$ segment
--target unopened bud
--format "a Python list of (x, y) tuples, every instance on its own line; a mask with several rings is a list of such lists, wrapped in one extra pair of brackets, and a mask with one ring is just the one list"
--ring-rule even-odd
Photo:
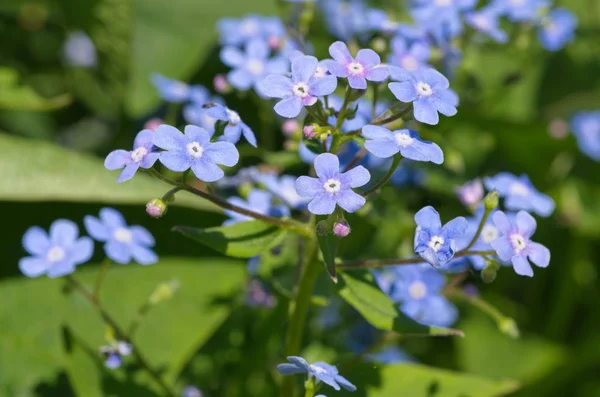
[(498, 325), (501, 331), (511, 337), (515, 339), (519, 338), (520, 336), (520, 332), (518, 327), (515, 321), (511, 318), (505, 318), (499, 322)]
[(387, 45), (386, 41), (382, 38), (377, 38), (373, 40), (372, 39), (371, 45), (370, 47), (374, 50), (379, 53), (384, 53), (387, 49)]
[(304, 137), (307, 139), (313, 139), (316, 137), (316, 133), (315, 128), (313, 125), (306, 125), (308, 126), (304, 126), (303, 131)]
[(152, 200), (146, 204), (146, 212), (151, 216), (155, 218), (158, 218), (162, 216), (166, 213), (167, 209), (167, 205), (164, 200), (158, 199), (154, 199)]
[(154, 132), (160, 125), (164, 124), (163, 120), (159, 118), (153, 118), (149, 120), (144, 124), (144, 129), (148, 129)]
[(226, 94), (230, 92), (231, 90), (231, 86), (227, 80), (226, 76), (222, 74), (218, 74), (214, 77), (213, 82), (213, 84), (215, 91), (221, 94)]
[(495, 209), (498, 207), (499, 201), (499, 195), (498, 191), (494, 190), (495, 191), (490, 192), (486, 195), (484, 199), (484, 203), (486, 210), (490, 211)]
[(281, 48), (281, 45), (282, 41), (279, 37), (275, 36), (270, 36), (267, 40), (267, 41), (269, 47), (272, 51), (276, 51)]
[(282, 131), (286, 136), (290, 136), (296, 132), (299, 128), (299, 125), (296, 119), (288, 119), (283, 123), (282, 127)]
[(339, 237), (345, 237), (349, 235), (351, 231), (351, 229), (349, 225), (346, 221), (339, 221), (335, 223), (333, 227), (333, 234)]
[(162, 301), (168, 300), (173, 296), (175, 291), (179, 288), (179, 283), (175, 280), (168, 282), (159, 284), (153, 292), (149, 298), (149, 302), (152, 304), (156, 304)]

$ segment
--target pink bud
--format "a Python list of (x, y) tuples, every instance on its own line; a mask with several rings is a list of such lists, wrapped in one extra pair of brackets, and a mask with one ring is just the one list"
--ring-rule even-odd
[(555, 119), (550, 123), (548, 127), (548, 131), (553, 138), (560, 139), (564, 139), (568, 135), (569, 127), (568, 123), (564, 120), (560, 119)]
[(215, 89), (218, 93), (225, 94), (231, 91), (231, 87), (227, 80), (225, 75), (221, 74), (217, 74), (214, 78), (213, 81), (213, 85)]
[(163, 120), (162, 120), (159, 118), (152, 118), (145, 123), (144, 128), (147, 129), (148, 129), (154, 132), (161, 124), (164, 124)]
[(315, 129), (312, 125), (311, 125), (304, 126), (303, 131), (303, 132), (306, 139), (312, 139), (316, 137), (316, 133)]
[(154, 199), (152, 200), (146, 204), (146, 212), (152, 217), (156, 218), (160, 217), (166, 213), (167, 207), (166, 203), (163, 200), (159, 199)]
[(482, 199), (484, 195), (484, 191), (483, 186), (480, 179), (476, 179), (466, 183), (462, 186), (457, 189), (457, 194), (460, 201), (466, 206), (473, 206), (479, 203)]
[(288, 119), (283, 122), (282, 129), (282, 131), (286, 136), (290, 136), (296, 131), (299, 129), (299, 125), (296, 119)]
[(344, 221), (339, 221), (334, 224), (333, 228), (333, 232), (336, 236), (341, 237), (345, 237), (349, 235), (351, 231), (350, 227), (348, 223)]
[(268, 45), (269, 46), (271, 50), (275, 51), (281, 48), (281, 40), (279, 37), (275, 36), (270, 36), (267, 41)]

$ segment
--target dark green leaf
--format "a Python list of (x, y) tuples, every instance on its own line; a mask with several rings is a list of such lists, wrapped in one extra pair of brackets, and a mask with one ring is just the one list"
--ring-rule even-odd
[(328, 273), (333, 281), (337, 282), (335, 262), (340, 240), (342, 240), (337, 236), (331, 233), (324, 235), (318, 235), (319, 246), (321, 250), (324, 262)]

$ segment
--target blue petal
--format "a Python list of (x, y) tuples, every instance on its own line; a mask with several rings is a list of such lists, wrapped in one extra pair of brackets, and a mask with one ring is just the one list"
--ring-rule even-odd
[[(364, 146), (369, 152), (378, 157), (383, 158), (388, 158), (398, 153), (400, 149), (396, 143), (392, 138), (382, 138), (378, 139), (369, 140), (365, 141)], [(405, 155), (405, 157), (410, 158), (410, 157)]]
[(293, 364), (285, 363), (277, 365), (277, 371), (283, 375), (292, 375), (306, 372), (306, 369), (297, 366)]
[(335, 196), (335, 202), (342, 208), (347, 212), (352, 213), (357, 211), (365, 205), (366, 199), (362, 196), (356, 193), (351, 190), (347, 190), (338, 192)]
[(190, 168), (192, 164), (192, 161), (189, 154), (182, 152), (162, 152), (160, 155), (159, 160), (164, 166), (172, 171), (178, 172), (182, 172)]
[(243, 135), (248, 143), (252, 146), (256, 148), (257, 146), (257, 142), (256, 137), (252, 129), (244, 123), (241, 123), (241, 126)]
[(62, 262), (53, 264), (48, 270), (47, 275), (51, 278), (56, 278), (64, 276), (73, 273), (75, 270), (75, 266), (72, 262), (68, 261), (64, 261)]
[(198, 142), (201, 146), (205, 147), (210, 142), (211, 134), (203, 128), (195, 125), (187, 125), (184, 130), (185, 135), (187, 139), (191, 142)]
[(33, 255), (38, 255), (40, 256), (45, 255), (50, 248), (51, 245), (50, 240), (46, 232), (42, 228), (35, 226), (28, 228), (23, 237), (22, 242), (23, 246), (27, 252)]
[(548, 267), (550, 260), (550, 253), (549, 249), (542, 245), (538, 243), (533, 242), (529, 242), (527, 248), (527, 255), (530, 260), (539, 267)]
[(337, 375), (335, 378), (336, 381), (345, 389), (352, 392), (356, 390), (357, 389), (355, 385), (354, 385), (341, 375)]
[(358, 76), (350, 76), (352, 75), (348, 76), (348, 82), (349, 86), (355, 89), (366, 89), (367, 87), (367, 81), (364, 77)]
[(437, 110), (428, 99), (424, 98), (419, 98), (413, 102), (414, 112), (414, 116), (416, 120), (426, 124), (434, 125), (438, 124), (439, 120), (439, 116)]
[(388, 87), (395, 97), (400, 101), (406, 103), (412, 102), (417, 99), (417, 92), (412, 82), (406, 81), (404, 82), (393, 82), (387, 85)]
[(131, 245), (131, 254), (135, 262), (142, 265), (148, 265), (156, 263), (158, 260), (158, 256), (150, 249), (144, 246), (136, 244)]
[(88, 237), (81, 237), (69, 248), (68, 259), (76, 265), (86, 262), (90, 260), (93, 254), (94, 249), (93, 240)]
[(348, 184), (352, 188), (357, 188), (365, 185), (369, 182), (370, 178), (370, 173), (364, 166), (358, 166), (340, 175), (340, 180), (344, 183)]
[(105, 207), (100, 210), (99, 215), (100, 219), (104, 224), (110, 228), (114, 228), (125, 227), (126, 223), (124, 218), (122, 214), (118, 211), (114, 209), (109, 207)]
[(295, 186), (296, 191), (300, 196), (304, 197), (308, 197), (312, 198), (318, 193), (323, 191), (323, 186), (319, 179), (306, 176), (301, 176), (296, 179)]
[(53, 245), (57, 245), (65, 248), (70, 246), (74, 244), (79, 234), (79, 230), (76, 224), (70, 220), (62, 219), (58, 219), (51, 225), (49, 234), (50, 236), (50, 240)]
[(195, 176), (199, 179), (205, 182), (214, 182), (220, 179), (225, 175), (222, 169), (217, 166), (213, 160), (209, 159), (205, 156), (197, 159), (192, 163), (191, 168)]
[(223, 63), (231, 68), (236, 68), (241, 66), (245, 63), (246, 59), (242, 52), (238, 49), (232, 46), (228, 46), (221, 49), (220, 58)]
[(121, 183), (130, 180), (135, 174), (139, 168), (140, 164), (141, 163), (133, 163), (125, 166), (125, 167), (117, 179), (117, 183)]
[(442, 231), (443, 235), (450, 239), (455, 239), (460, 237), (465, 234), (468, 227), (468, 223), (465, 217), (457, 217), (448, 222), (443, 226)]
[(158, 127), (154, 133), (152, 141), (154, 145), (165, 150), (172, 151), (184, 151), (188, 142), (184, 135), (180, 131), (174, 127), (167, 125), (163, 124)]
[(136, 148), (143, 147), (147, 147), (151, 145), (154, 134), (154, 132), (148, 129), (144, 129), (137, 134), (134, 140), (134, 149)]
[(107, 256), (114, 261), (120, 264), (126, 264), (130, 263), (131, 259), (131, 252), (129, 246), (123, 243), (112, 240), (103, 245)]
[(109, 170), (115, 170), (123, 168), (126, 164), (131, 162), (131, 154), (129, 151), (121, 150), (116, 150), (109, 153), (106, 158), (104, 164), (105, 168)]
[(414, 217), (416, 223), (419, 227), (427, 229), (438, 230), (441, 228), (441, 222), (439, 214), (432, 206), (428, 206), (423, 208), (416, 213)]
[(293, 61), (291, 66), (292, 72), (292, 82), (307, 82), (313, 76), (315, 72), (317, 67), (318, 61), (315, 57), (311, 56), (305, 56), (297, 58)]
[(137, 225), (132, 225), (134, 226), (129, 227), (129, 231), (132, 233), (133, 241), (138, 244), (142, 244), (151, 247), (155, 245), (155, 240), (151, 233), (145, 228), (141, 226)]
[(524, 211), (519, 211), (516, 215), (516, 224), (518, 232), (525, 237), (529, 238), (534, 234), (537, 226), (536, 220), (528, 213)]
[(333, 154), (329, 153), (324, 153), (319, 155), (315, 158), (314, 165), (315, 170), (317, 175), (320, 179), (324, 179), (337, 178), (339, 175), (339, 160), (337, 156)]
[(336, 201), (329, 193), (321, 192), (314, 196), (313, 200), (308, 204), (308, 210), (312, 213), (316, 215), (327, 215), (333, 213), (335, 209)]
[(214, 163), (224, 165), (230, 167), (234, 166), (238, 163), (239, 159), (239, 153), (235, 145), (230, 142), (216, 142), (208, 145), (206, 148), (204, 153), (206, 157), (210, 158)]
[(494, 249), (501, 260), (506, 261), (510, 260), (514, 254), (514, 249), (511, 242), (507, 236), (503, 236), (493, 240), (490, 244)]
[(508, 235), (512, 230), (513, 229), (511, 224), (508, 218), (504, 212), (500, 211), (496, 211), (492, 216), (492, 219), (494, 224), (497, 228), (499, 232), (505, 235)]
[(43, 258), (35, 257), (25, 257), (20, 259), (19, 264), (19, 269), (25, 276), (30, 277), (37, 277), (45, 273), (49, 267), (49, 263)]
[(322, 77), (313, 79), (309, 84), (309, 93), (314, 96), (323, 96), (332, 94), (335, 90), (337, 86), (337, 77), (330, 75)]
[(303, 106), (300, 98), (296, 96), (290, 96), (278, 102), (274, 107), (275, 112), (282, 117), (291, 118), (297, 117), (302, 109)]
[(527, 259), (524, 255), (514, 255), (511, 259), (515, 272), (520, 275), (532, 277), (533, 275), (533, 270), (530, 264)]
[(270, 74), (260, 83), (262, 92), (266, 95), (270, 97), (277, 98), (283, 98), (292, 95), (292, 83), (290, 78), (280, 75)]
[(362, 134), (365, 138), (373, 140), (378, 139), (392, 138), (393, 134), (391, 131), (384, 127), (372, 125), (365, 125), (362, 129)]

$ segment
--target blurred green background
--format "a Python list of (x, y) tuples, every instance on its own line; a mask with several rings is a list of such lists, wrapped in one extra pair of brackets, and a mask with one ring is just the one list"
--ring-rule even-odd
[[(110, 270), (101, 296), (107, 308), (123, 325), (135, 320), (139, 308), (160, 283), (176, 280), (180, 285), (173, 298), (155, 306), (143, 321), (136, 338), (151, 363), (176, 387), (193, 383), (213, 397), (274, 396), (280, 378), (273, 369), (282, 358), (282, 342), (288, 302), (281, 296), (273, 310), (249, 309), (243, 305), (247, 277), (244, 261), (225, 258), (170, 231), (171, 227), (182, 223), (202, 227), (220, 224), (225, 217), (213, 208), (184, 195), (163, 219), (150, 219), (144, 211), (144, 204), (168, 189), (143, 174), (122, 185), (115, 184), (116, 175), (103, 169), (102, 159), (111, 149), (127, 148), (146, 120), (166, 113), (148, 79), (151, 72), (209, 86), (215, 73), (227, 71), (219, 62), (215, 22), (223, 16), (240, 16), (249, 12), (277, 14), (276, 3), (268, 0), (215, 2), (207, 0), (0, 0), (0, 202), (2, 224), (0, 282), (0, 396), (157, 396), (161, 392), (131, 363), (116, 371), (105, 370), (96, 349), (105, 342), (101, 319), (82, 298), (65, 290), (63, 280), (27, 279), (18, 273), (17, 262), (25, 254), (19, 240), (31, 224), (47, 228), (55, 218), (69, 218), (82, 226), (83, 215), (94, 214), (106, 204), (124, 212), (130, 224), (141, 224), (153, 232), (161, 262), (151, 267), (131, 265)], [(378, 199), (377, 213), (365, 218), (352, 218), (353, 234), (342, 246), (345, 259), (360, 256), (387, 257), (404, 253), (412, 240), (414, 211), (429, 203), (446, 217), (465, 214), (453, 193), (455, 186), (475, 177), (503, 171), (528, 174), (536, 187), (558, 201), (556, 214), (540, 221), (536, 239), (552, 250), (551, 267), (537, 270), (533, 279), (523, 278), (504, 268), (493, 285), (483, 285), (474, 274), (468, 280), (479, 287), (483, 297), (518, 322), (523, 336), (516, 341), (501, 333), (491, 320), (470, 306), (461, 306), (461, 319), (455, 327), (465, 331), (466, 338), (401, 339), (399, 345), (424, 365), (377, 366), (361, 364), (346, 375), (359, 387), (356, 396), (481, 397), (508, 394), (521, 397), (600, 396), (600, 289), (598, 279), (600, 252), (600, 165), (580, 154), (571, 135), (558, 139), (549, 135), (548, 126), (552, 120), (567, 120), (574, 111), (600, 109), (600, 7), (596, 0), (559, 1), (579, 16), (578, 39), (558, 54), (540, 51), (532, 32), (520, 29), (508, 46), (474, 43), (464, 49), (464, 62), (451, 85), (462, 97), (458, 115), (422, 132), (443, 147), (447, 159), (443, 168), (428, 167), (427, 188), (385, 189)], [(98, 50), (98, 67), (91, 69), (66, 67), (60, 50), (69, 31), (86, 31)], [(310, 323), (305, 356), (334, 363), (346, 360), (350, 354), (339, 338)], [(272, 137), (271, 150), (282, 141), (276, 119), (259, 119), (259, 104), (229, 95), (226, 102), (262, 137)], [(91, 286), (98, 266), (91, 264), (78, 268), (76, 276)], [(246, 149), (245, 165), (260, 163), (264, 151)], [(321, 36), (314, 41), (319, 56), (324, 57), (332, 37)], [(332, 288), (323, 278), (318, 294), (331, 297)], [(286, 264), (282, 253), (272, 260), (281, 268)], [(314, 32), (325, 35), (323, 27), (316, 26)], [(94, 263), (101, 260), (99, 247)]]

